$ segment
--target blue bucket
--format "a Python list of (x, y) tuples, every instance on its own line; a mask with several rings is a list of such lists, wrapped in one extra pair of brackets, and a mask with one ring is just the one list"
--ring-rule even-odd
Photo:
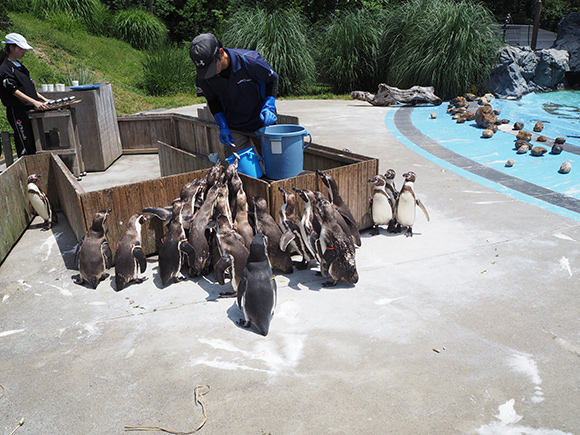
[[(264, 170), (267, 178), (272, 179), (283, 179), (297, 176), (303, 169), (304, 150), (311, 144), (312, 138), (310, 134), (304, 127), (297, 125), (285, 125), (283, 124), (264, 127), (256, 131), (256, 135), (260, 138), (262, 146), (262, 155), (264, 162)], [(303, 140), (307, 136), (311, 137), (309, 143), (305, 145)]]
[[(253, 147), (249, 147), (242, 150), (236, 153), (240, 159), (238, 163), (238, 172), (242, 173), (249, 176), (256, 178), (262, 177), (263, 173), (261, 166), (259, 161), (261, 158), (255, 151)], [(229, 165), (235, 162), (235, 157), (236, 156), (232, 155), (225, 158)]]

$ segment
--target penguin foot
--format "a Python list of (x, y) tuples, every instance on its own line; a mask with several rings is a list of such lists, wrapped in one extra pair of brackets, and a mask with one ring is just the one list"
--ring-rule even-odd
[(333, 287), (337, 285), (338, 281), (339, 280), (332, 280), (334, 281), (329, 281), (322, 283), (322, 286), (325, 287)]
[(103, 273), (100, 278), (100, 281), (102, 281), (108, 278), (111, 275), (108, 273)]
[(405, 234), (406, 237), (411, 237), (413, 236), (412, 229), (413, 228), (409, 227), (408, 228)]
[(237, 292), (220, 292), (219, 295), (220, 298), (230, 298), (237, 297)]
[(298, 261), (294, 262), (293, 263), (294, 267), (295, 265), (298, 270), (303, 270), (307, 269), (311, 261), (303, 260), (299, 262)]
[(370, 234), (373, 235), (379, 235), (379, 227), (377, 226), (373, 226), (370, 231)]
[(149, 277), (145, 277), (141, 278), (137, 278), (133, 280), (135, 283), (139, 284), (149, 279), (147, 278)]
[(389, 233), (393, 233), (397, 232), (397, 225), (395, 220), (394, 219), (390, 221), (387, 228), (387, 232)]
[(74, 277), (73, 278), (73, 282), (76, 284), (82, 285), (85, 282), (81, 275), (80, 274)]
[(246, 328), (250, 328), (251, 324), (251, 322), (244, 319), (241, 319), (236, 323), (240, 326)]

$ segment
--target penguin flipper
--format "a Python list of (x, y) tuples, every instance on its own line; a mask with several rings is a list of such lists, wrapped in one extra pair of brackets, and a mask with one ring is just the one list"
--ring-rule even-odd
[[(230, 255), (223, 255), (214, 266), (214, 273), (215, 277), (221, 285), (225, 285), (225, 271), (232, 266), (232, 259)], [(238, 289), (239, 292), (239, 286)]]
[[(245, 276), (239, 281), (241, 282), (238, 284), (237, 293), (237, 302), (239, 307), (242, 308), (243, 298), (244, 295), (247, 288), (247, 280)], [(249, 321), (246, 322), (249, 323)]]
[(296, 235), (289, 229), (287, 229), (280, 239), (280, 243), (279, 243), (281, 251), (286, 251), (287, 248), (290, 243), (294, 240)]
[(84, 238), (81, 238), (78, 243), (75, 250), (74, 257), (74, 263), (78, 269), (79, 266), (79, 260), (80, 252), (82, 248), (82, 245), (84, 241)]
[(194, 248), (186, 239), (179, 244), (179, 247), (180, 251), (186, 254), (188, 258), (188, 264), (190, 268), (193, 268), (195, 263), (195, 257), (196, 259), (195, 252)]
[(160, 219), (163, 223), (164, 226), (168, 225), (171, 220), (172, 215), (172, 211), (168, 210), (164, 208), (154, 207), (147, 207), (142, 210), (143, 213), (150, 213), (154, 215)]
[(420, 199), (416, 199), (416, 204), (421, 208), (424, 213), (426, 217), (427, 221), (430, 221), (430, 218), (428, 213), (425, 207), (421, 201)]
[(146, 257), (141, 247), (140, 246), (136, 247), (134, 247), (132, 253), (134, 257), (137, 261), (139, 265), (141, 273), (145, 273), (147, 265)]
[(113, 265), (113, 257), (112, 252), (109, 245), (107, 241), (104, 241), (101, 245), (101, 253), (103, 256), (105, 263), (106, 268), (111, 268)]

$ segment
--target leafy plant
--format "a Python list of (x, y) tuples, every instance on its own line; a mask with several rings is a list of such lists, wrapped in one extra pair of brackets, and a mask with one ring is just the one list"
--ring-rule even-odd
[(241, 9), (233, 15), (229, 21), (222, 39), (224, 47), (249, 49), (258, 51), (267, 62), (279, 74), (279, 84), (278, 91), (280, 95), (287, 95), (301, 92), (313, 83), (315, 72), (315, 64), (312, 50), (312, 46), (309, 42), (305, 21), (299, 13), (291, 10), (279, 10), (269, 13), (262, 9)]
[(139, 87), (147, 92), (148, 95), (157, 96), (175, 94), (179, 92), (190, 92), (196, 88), (195, 79), (195, 68), (189, 57), (189, 47), (173, 45), (162, 50), (154, 51), (148, 53), (143, 61), (143, 70), (138, 83)]
[(127, 10), (123, 10), (114, 15), (112, 22), (112, 32), (114, 36), (128, 43), (136, 49), (150, 49), (159, 47), (166, 42), (168, 31), (163, 22), (143, 9), (137, 8), (132, 8)]

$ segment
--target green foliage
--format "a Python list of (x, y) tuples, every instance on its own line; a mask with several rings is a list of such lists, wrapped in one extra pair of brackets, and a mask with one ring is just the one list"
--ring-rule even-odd
[(138, 8), (131, 8), (133, 9), (123, 10), (114, 15), (112, 22), (112, 32), (114, 36), (128, 43), (136, 49), (150, 49), (162, 46), (167, 40), (168, 30), (162, 21), (145, 10)]
[(378, 84), (380, 59), (384, 56), (381, 45), (381, 36), (383, 32), (383, 17), (387, 13), (382, 10), (361, 9), (357, 11), (349, 11), (333, 17), (322, 33), (318, 44), (320, 69), (323, 82), (331, 84), (333, 91), (340, 93), (355, 90), (375, 90)]
[(33, 13), (37, 18), (50, 19), (50, 15), (59, 14), (66, 14), (76, 20), (80, 20), (88, 31), (95, 34), (103, 33), (108, 18), (108, 9), (98, 0), (30, 0), (30, 5)]
[(189, 56), (189, 46), (181, 45), (183, 46), (172, 45), (161, 50), (149, 52), (143, 61), (143, 71), (137, 85), (151, 96), (173, 95), (179, 92), (190, 92), (196, 88), (195, 79), (195, 68)]
[(391, 12), (385, 25), (386, 31), (383, 35), (383, 45), (386, 56), (384, 82), (397, 87), (407, 88), (414, 85), (434, 86), (436, 94), (445, 100), (472, 90), (486, 80), (496, 63), (501, 36), (498, 32), (494, 18), (485, 7), (477, 3), (465, 2), (454, 0), (409, 0)]
[(229, 21), (227, 28), (221, 40), (225, 47), (250, 49), (258, 51), (266, 61), (279, 75), (278, 91), (280, 95), (286, 95), (303, 92), (314, 81), (315, 67), (312, 46), (308, 40), (305, 22), (301, 15), (294, 11), (277, 10), (269, 14), (263, 9), (242, 9), (235, 13)]
[(81, 19), (75, 16), (71, 10), (66, 10), (62, 11), (51, 11), (46, 13), (45, 18), (55, 29), (71, 34), (81, 31), (83, 28), (83, 24)]
[(28, 11), (30, 8), (30, 0), (3, 0), (4, 6), (1, 8), (7, 11), (20, 12)]

